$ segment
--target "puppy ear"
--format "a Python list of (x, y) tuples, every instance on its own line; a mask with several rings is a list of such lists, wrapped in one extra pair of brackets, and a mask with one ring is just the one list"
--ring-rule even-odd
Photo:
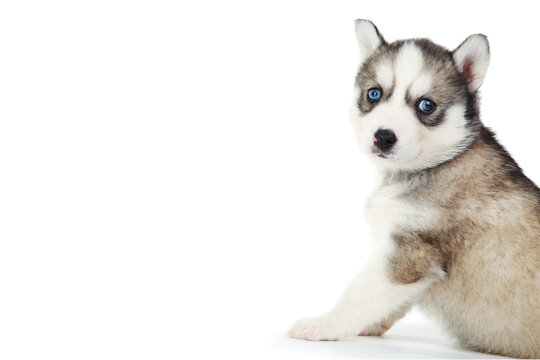
[(453, 51), (453, 58), (458, 70), (464, 75), (468, 83), (469, 90), (474, 91), (478, 90), (482, 84), (487, 71), (490, 60), (489, 44), (486, 36), (481, 34), (476, 34), (470, 36), (460, 45)]
[(359, 19), (355, 21), (355, 30), (358, 44), (360, 51), (360, 63), (362, 63), (381, 45), (386, 44), (385, 40), (379, 32), (377, 28), (370, 20)]

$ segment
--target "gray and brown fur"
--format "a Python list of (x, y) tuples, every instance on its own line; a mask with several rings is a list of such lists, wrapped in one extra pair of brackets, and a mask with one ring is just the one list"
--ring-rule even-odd
[[(473, 350), (524, 358), (540, 358), (540, 189), (524, 175), (521, 169), (480, 120), (478, 106), (478, 93), (468, 90), (466, 77), (456, 69), (451, 52), (425, 39), (383, 43), (361, 66), (356, 81), (361, 90), (356, 104), (362, 113), (369, 113), (376, 105), (366, 101), (365, 91), (377, 85), (376, 66), (382, 60), (391, 61), (405, 42), (413, 42), (422, 49), (426, 66), (436, 73), (431, 97), (440, 105), (435, 113), (425, 116), (419, 113), (418, 120), (427, 127), (437, 127), (445, 120), (444, 111), (454, 103), (465, 104), (467, 124), (469, 128), (467, 146), (459, 155), (434, 167), (412, 171), (388, 170), (380, 187), (399, 185), (403, 190), (399, 197), (413, 206), (431, 206), (440, 209), (441, 216), (436, 223), (422, 229), (402, 227), (394, 229), (392, 237), (397, 249), (391, 256), (389, 270), (392, 281), (401, 284), (411, 284), (444, 271), (444, 279), (429, 288), (420, 300), (420, 306), (440, 319), (463, 345)], [(385, 101), (392, 96), (392, 88), (386, 88), (381, 101)], [(411, 109), (416, 107), (415, 99), (406, 98)], [(401, 312), (392, 316), (390, 324), (405, 313)]]
[(406, 191), (401, 195), (412, 203), (430, 202), (443, 209), (443, 217), (435, 227), (418, 232), (413, 229), (400, 229), (393, 235), (398, 250), (391, 260), (391, 276), (394, 282), (408, 284), (430, 275), (434, 268), (442, 269), (446, 274), (446, 279), (431, 287), (420, 302), (425, 309), (442, 320), (463, 345), (476, 350), (518, 357), (539, 358), (540, 352), (540, 191), (521, 171), (517, 165), (497, 142), (489, 130), (483, 127), (472, 145), (458, 157), (435, 168), (412, 174), (390, 174), (387, 181), (404, 183)]
[(360, 53), (360, 67), (355, 83), (355, 96), (350, 115), (360, 147), (379, 168), (381, 182), (366, 204), (366, 218), (371, 227), (375, 250), (367, 264), (346, 288), (335, 306), (322, 316), (299, 319), (288, 332), (291, 337), (307, 340), (334, 340), (355, 335), (382, 335), (416, 303), (440, 319), (463, 345), (474, 350), (522, 358), (540, 358), (540, 190), (523, 173), (516, 163), (480, 120), (478, 93), (489, 64), (489, 43), (484, 35), (471, 35), (452, 52), (423, 38), (387, 43), (371, 21), (356, 20), (356, 32)]
[[(478, 108), (476, 95), (467, 89), (467, 82), (465, 78), (456, 68), (452, 58), (452, 52), (426, 39), (415, 39), (411, 40), (399, 40), (387, 45), (385, 41), (362, 66), (356, 77), (356, 83), (361, 90), (357, 103), (359, 110), (366, 114), (376, 105), (369, 103), (366, 99), (365, 92), (369, 89), (378, 85), (376, 65), (383, 61), (394, 61), (401, 47), (407, 43), (413, 43), (422, 49), (426, 68), (432, 70), (435, 74), (434, 87), (430, 96), (437, 104), (443, 104), (443, 107), (438, 107), (435, 113), (428, 116), (419, 115), (419, 119), (425, 126), (437, 126), (443, 121), (446, 108), (456, 103), (465, 103), (467, 107), (466, 117), (470, 120), (471, 125), (477, 124), (478, 116)], [(392, 97), (393, 88), (384, 89), (383, 101)], [(416, 100), (407, 95), (406, 101), (413, 109), (416, 105)]]

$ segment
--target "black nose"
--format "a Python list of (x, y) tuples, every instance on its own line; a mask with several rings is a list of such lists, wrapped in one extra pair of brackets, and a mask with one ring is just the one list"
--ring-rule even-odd
[(390, 149), (397, 141), (395, 134), (392, 130), (386, 129), (380, 129), (375, 132), (374, 137), (374, 145), (379, 149), (383, 151), (386, 151)]

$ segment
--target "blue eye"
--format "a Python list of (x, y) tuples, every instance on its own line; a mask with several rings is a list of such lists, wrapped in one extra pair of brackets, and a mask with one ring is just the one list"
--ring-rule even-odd
[(369, 102), (376, 102), (380, 100), (382, 96), (382, 90), (377, 88), (372, 88), (368, 90), (367, 97)]
[(436, 108), (436, 106), (435, 104), (432, 100), (428, 99), (422, 99), (418, 104), (417, 109), (418, 107), (418, 110), (425, 114), (430, 114), (434, 112)]

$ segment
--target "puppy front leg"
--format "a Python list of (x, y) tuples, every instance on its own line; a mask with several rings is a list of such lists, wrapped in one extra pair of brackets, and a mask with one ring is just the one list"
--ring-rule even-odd
[(409, 303), (405, 303), (404, 305), (387, 316), (383, 320), (373, 324), (363, 329), (359, 336), (380, 336), (390, 329), (393, 325), (396, 322), (406, 315), (406, 314), (411, 308), (413, 304)]
[(373, 258), (367, 265), (352, 281), (346, 288), (334, 308), (324, 315), (311, 318), (299, 319), (291, 328), (288, 333), (290, 337), (308, 340), (332, 340), (361, 334), (364, 330), (368, 331), (374, 325), (403, 312), (409, 309), (416, 300), (436, 279), (432, 277), (427, 277), (410, 284), (402, 284), (391, 281), (389, 271), (390, 267), (389, 257), (382, 254)]

